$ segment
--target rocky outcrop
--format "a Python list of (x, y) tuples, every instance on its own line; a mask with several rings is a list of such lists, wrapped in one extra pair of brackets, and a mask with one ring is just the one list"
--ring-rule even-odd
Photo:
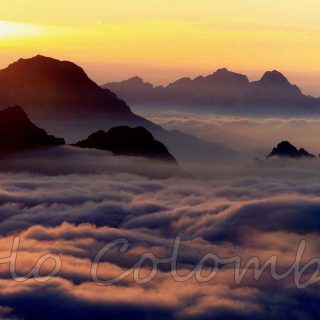
[(266, 157), (269, 158), (273, 157), (288, 158), (296, 158), (294, 159), (303, 158), (314, 158), (316, 157), (305, 150), (306, 149), (300, 148), (299, 150), (289, 142), (287, 141), (283, 141), (276, 146), (278, 147), (273, 148), (272, 152)]
[(76, 146), (83, 148), (93, 148), (110, 151), (114, 154), (117, 155), (136, 156), (150, 158), (176, 163), (175, 159), (169, 152), (165, 145), (154, 139), (151, 133), (143, 127), (131, 128), (124, 126), (120, 127), (115, 127), (106, 132), (102, 130), (94, 133), (84, 140), (77, 143)]
[(55, 137), (47, 134), (45, 130), (39, 128), (31, 122), (27, 115), (21, 107), (15, 106), (0, 111), (0, 153), (7, 153), (20, 151), (37, 148), (57, 146), (65, 143), (64, 139)]

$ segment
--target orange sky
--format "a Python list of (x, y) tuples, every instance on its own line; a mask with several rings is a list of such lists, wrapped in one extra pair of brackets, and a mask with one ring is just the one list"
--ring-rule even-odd
[(79, 0), (75, 1), (61, 0), (0, 0), (0, 68), (5, 67), (9, 63), (19, 58), (41, 54), (74, 61), (84, 67), (88, 74), (99, 83), (127, 78), (134, 75), (139, 75), (154, 83), (166, 83), (181, 76), (190, 75), (207, 74), (221, 67), (248, 74), (250, 79), (256, 79), (266, 70), (277, 69), (285, 73), (291, 81), (301, 86), (305, 92), (320, 96), (320, 58), (320, 27), (319, 22), (320, 4), (319, 0), (269, 0), (264, 2), (255, 0), (123, 0)]

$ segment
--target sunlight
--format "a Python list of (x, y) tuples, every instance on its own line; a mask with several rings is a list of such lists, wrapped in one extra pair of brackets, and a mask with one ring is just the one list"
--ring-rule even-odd
[(0, 21), (0, 39), (8, 38), (27, 37), (41, 34), (42, 32), (41, 28), (38, 26), (31, 24), (20, 23), (4, 21)]

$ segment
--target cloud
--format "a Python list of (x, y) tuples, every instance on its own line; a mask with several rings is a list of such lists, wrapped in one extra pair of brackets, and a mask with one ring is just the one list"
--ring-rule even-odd
[(166, 112), (150, 113), (149, 109), (146, 113), (142, 109), (142, 114), (146, 114), (150, 120), (168, 129), (177, 129), (200, 137), (209, 141), (218, 141), (233, 149), (241, 151), (251, 158), (256, 157), (264, 157), (269, 153), (275, 145), (284, 140), (288, 140), (298, 147), (303, 147), (316, 155), (320, 153), (318, 138), (320, 131), (320, 119), (301, 119), (293, 118), (289, 119), (275, 118), (260, 118), (248, 117), (222, 116), (211, 114), (204, 115), (173, 110)]
[(8, 172), (31, 172), (40, 174), (53, 175), (73, 174), (77, 173), (88, 174), (98, 174), (107, 172), (112, 173), (117, 173), (121, 172), (147, 176), (147, 177), (164, 178), (181, 174), (176, 166), (173, 164), (157, 160), (137, 157), (113, 156), (111, 152), (92, 149), (84, 149), (68, 146), (57, 147), (30, 151), (18, 153), (5, 157), (1, 158), (1, 171)]
[[(22, 170), (18, 173), (0, 172), (0, 258), (9, 256), (15, 234), (21, 236), (17, 260), (17, 274), (23, 275), (30, 271), (40, 257), (49, 252), (59, 255), (63, 263), (60, 272), (52, 279), (41, 284), (31, 279), (24, 282), (16, 282), (11, 278), (8, 264), (0, 264), (0, 318), (9, 319), (101, 319), (110, 318), (133, 319), (188, 319), (192, 320), (217, 319), (268, 319), (317, 318), (320, 298), (318, 284), (303, 290), (296, 288), (292, 275), (278, 282), (271, 278), (269, 269), (265, 270), (257, 282), (253, 276), (253, 270), (249, 269), (241, 284), (237, 285), (234, 279), (235, 267), (231, 265), (221, 266), (215, 278), (205, 283), (199, 283), (194, 276), (182, 284), (173, 280), (169, 263), (159, 264), (157, 276), (150, 282), (142, 285), (135, 284), (132, 273), (119, 283), (103, 287), (95, 285), (91, 278), (90, 269), (95, 256), (104, 245), (120, 238), (126, 238), (130, 244), (127, 252), (119, 252), (119, 245), (103, 255), (98, 271), (99, 277), (110, 280), (134, 266), (144, 253), (150, 253), (160, 259), (172, 257), (175, 239), (178, 235), (181, 239), (177, 265), (179, 274), (184, 275), (191, 272), (206, 254), (211, 253), (223, 258), (239, 256), (243, 263), (256, 256), (261, 263), (274, 255), (278, 256), (278, 272), (284, 272), (293, 264), (300, 241), (305, 240), (307, 244), (302, 260), (302, 265), (319, 255), (318, 241), (320, 226), (318, 215), (320, 189), (318, 163), (285, 162), (280, 170), (273, 161), (265, 164), (250, 162), (246, 166), (226, 165), (211, 167), (193, 165), (190, 176), (175, 176), (164, 179), (158, 176), (140, 175), (137, 170), (124, 172), (110, 169), (110, 163), (101, 158), (101, 153), (79, 151), (72, 166), (68, 163), (60, 165), (69, 169), (56, 174), (50, 165), (48, 170)], [(47, 261), (41, 268), (40, 276), (44, 277), (53, 268), (53, 261)], [(213, 261), (207, 261), (204, 265), (203, 277), (212, 271)], [(145, 263), (140, 271), (142, 277), (150, 273), (150, 263)], [(304, 282), (313, 274), (311, 267), (301, 278)], [(87, 170), (88, 163), (97, 167), (97, 171)], [(63, 154), (75, 151), (63, 150)]]

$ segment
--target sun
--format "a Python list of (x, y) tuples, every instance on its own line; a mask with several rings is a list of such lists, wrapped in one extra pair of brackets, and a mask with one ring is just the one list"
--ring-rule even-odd
[(6, 21), (0, 21), (0, 39), (11, 38), (28, 37), (37, 35), (40, 33), (40, 29), (36, 26), (31, 24), (12, 22)]

